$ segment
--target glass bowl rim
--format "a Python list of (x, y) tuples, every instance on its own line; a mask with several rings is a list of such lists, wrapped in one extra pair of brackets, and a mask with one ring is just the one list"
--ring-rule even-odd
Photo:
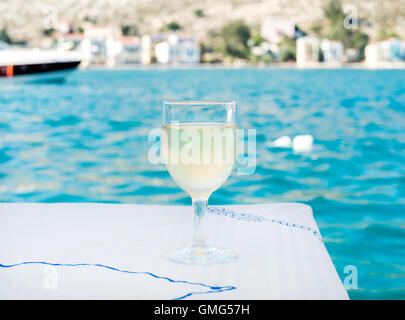
[(194, 106), (215, 105), (236, 105), (236, 101), (234, 100), (163, 100), (163, 105), (175, 105)]

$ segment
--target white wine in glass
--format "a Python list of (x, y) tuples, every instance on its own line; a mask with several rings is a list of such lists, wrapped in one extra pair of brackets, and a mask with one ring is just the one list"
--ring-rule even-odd
[(193, 242), (189, 247), (169, 250), (164, 256), (168, 259), (179, 263), (196, 264), (209, 264), (224, 263), (232, 260), (237, 256), (234, 252), (228, 249), (212, 246), (208, 244), (202, 225), (209, 197), (216, 190), (227, 180), (235, 164), (236, 154), (236, 131), (237, 127), (235, 123), (236, 109), (235, 102), (204, 101), (176, 102), (164, 101), (163, 106), (162, 151), (163, 159), (170, 174), (176, 183), (191, 196), (195, 213), (194, 218), (194, 235)]

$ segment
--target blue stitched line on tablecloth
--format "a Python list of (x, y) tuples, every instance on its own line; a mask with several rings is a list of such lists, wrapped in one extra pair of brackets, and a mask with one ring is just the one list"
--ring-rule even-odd
[(223, 207), (215, 207), (209, 206), (211, 207), (207, 207), (207, 211), (220, 216), (224, 216), (239, 220), (250, 222), (270, 222), (281, 225), (302, 230), (308, 231), (321, 241), (323, 241), (319, 231), (311, 227), (298, 224), (292, 223), (277, 219), (268, 219), (262, 216), (249, 214), (240, 212), (236, 212), (232, 210), (227, 209)]
[(10, 268), (23, 265), (34, 264), (40, 264), (54, 266), (74, 267), (85, 266), (90, 266), (99, 267), (107, 269), (124, 273), (133, 274), (141, 274), (150, 276), (155, 278), (160, 279), (166, 280), (172, 283), (181, 283), (191, 285), (195, 285), (211, 289), (207, 291), (197, 292), (191, 292), (184, 295), (180, 297), (175, 298), (172, 300), (181, 300), (190, 296), (194, 294), (202, 294), (215, 293), (233, 290), (237, 288), (233, 286), (211, 286), (206, 284), (195, 282), (190, 282), (182, 280), (174, 280), (170, 278), (156, 275), (150, 272), (123, 270), (113, 267), (105, 265), (100, 264), (82, 263), (73, 264), (63, 263), (52, 263), (39, 261), (35, 261), (31, 262), (29, 261), (8, 265), (0, 264), (0, 268)]

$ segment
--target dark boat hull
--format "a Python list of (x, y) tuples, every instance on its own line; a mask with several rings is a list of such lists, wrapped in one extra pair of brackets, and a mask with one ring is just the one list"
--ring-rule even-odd
[(10, 65), (4, 66), (0, 66), (0, 77), (11, 77), (27, 75), (35, 75), (50, 74), (56, 73), (62, 71), (66, 71), (71, 70), (77, 68), (81, 61), (69, 61), (67, 62), (55, 62), (32, 64)]

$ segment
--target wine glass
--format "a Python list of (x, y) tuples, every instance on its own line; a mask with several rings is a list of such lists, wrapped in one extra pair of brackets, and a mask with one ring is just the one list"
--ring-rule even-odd
[(209, 196), (227, 180), (235, 164), (236, 154), (236, 134), (237, 126), (235, 122), (236, 114), (236, 103), (221, 101), (163, 101), (163, 121), (161, 143), (162, 141), (162, 157), (171, 176), (180, 187), (190, 195), (194, 211), (194, 236), (191, 245), (185, 248), (170, 250), (163, 255), (171, 261), (188, 264), (213, 264), (229, 262), (237, 257), (236, 253), (231, 250), (210, 245), (204, 232), (203, 223)]

